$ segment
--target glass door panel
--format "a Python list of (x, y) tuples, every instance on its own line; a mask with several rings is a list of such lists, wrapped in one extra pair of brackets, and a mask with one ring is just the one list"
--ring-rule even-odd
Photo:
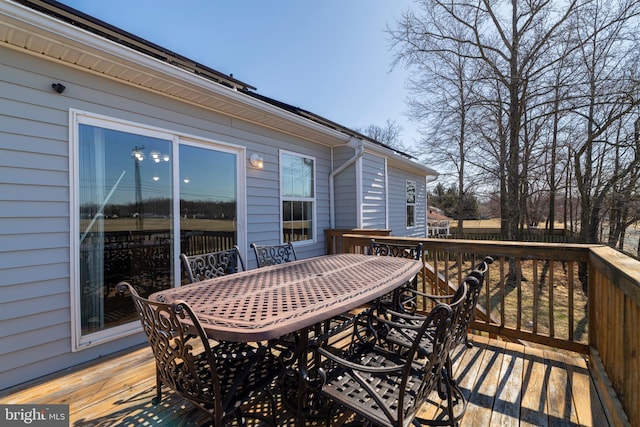
[(79, 125), (79, 243), (81, 334), (85, 335), (135, 320), (136, 315), (129, 298), (122, 298), (115, 286), (121, 280), (130, 282), (142, 296), (173, 286), (174, 247), (172, 236), (172, 163), (170, 155), (173, 141), (83, 124)]
[(237, 154), (195, 146), (182, 144), (179, 148), (180, 190), (180, 212), (181, 252), (192, 255), (229, 249), (237, 243)]

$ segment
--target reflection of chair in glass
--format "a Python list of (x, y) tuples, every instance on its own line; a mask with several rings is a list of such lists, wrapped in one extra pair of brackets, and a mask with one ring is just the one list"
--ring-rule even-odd
[(183, 254), (180, 255), (183, 267), (188, 277), (190, 283), (234, 273), (245, 270), (244, 263), (240, 255), (238, 245), (232, 248), (227, 250), (190, 256)]
[(293, 245), (289, 243), (281, 245), (258, 245), (254, 243), (249, 244), (254, 250), (258, 267), (280, 264), (287, 262), (294, 261), (297, 259)]
[(161, 386), (165, 385), (193, 403), (200, 409), (209, 415), (216, 427), (234, 418), (239, 422), (243, 416), (248, 416), (243, 410), (252, 400), (265, 393), (269, 400), (272, 417), (271, 421), (275, 426), (275, 402), (268, 389), (278, 374), (279, 365), (266, 346), (235, 343), (229, 348), (226, 342), (216, 343), (208, 339), (198, 319), (188, 304), (181, 302), (170, 304), (151, 301), (140, 297), (128, 283), (122, 282), (117, 286), (122, 293), (128, 289), (131, 294), (139, 318), (155, 357), (157, 388), (153, 403), (158, 404), (161, 400)]
[[(333, 401), (363, 417), (376, 426), (394, 427), (411, 425), (422, 405), (427, 402), (430, 394), (442, 384), (442, 376), (446, 374), (445, 366), (451, 343), (450, 335), (453, 327), (453, 310), (447, 304), (437, 304), (428, 316), (423, 316), (420, 323), (398, 322), (374, 315), (375, 310), (369, 311), (367, 325), (373, 336), (377, 336), (380, 330), (395, 330), (400, 334), (404, 334), (410, 342), (410, 347), (401, 352), (392, 350), (376, 344), (377, 339), (364, 343), (358, 339), (354, 339), (354, 344), (347, 352), (322, 342), (312, 342), (312, 349), (327, 360), (319, 371), (321, 393)], [(382, 326), (373, 326), (378, 323)]]

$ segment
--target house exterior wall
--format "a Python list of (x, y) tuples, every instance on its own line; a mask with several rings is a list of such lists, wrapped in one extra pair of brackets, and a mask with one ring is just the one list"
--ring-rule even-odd
[[(330, 148), (248, 123), (170, 98), (6, 48), (0, 48), (0, 200), (0, 332), (0, 390), (25, 381), (145, 342), (144, 337), (139, 333), (75, 352), (71, 352), (71, 242), (70, 223), (71, 219), (69, 153), (69, 110), (75, 109), (235, 146), (246, 147), (247, 155), (256, 152), (264, 157), (264, 170), (246, 168), (246, 242), (275, 243), (280, 242), (279, 150), (283, 149), (313, 157), (316, 161), (316, 241), (296, 247), (300, 258), (324, 254), (325, 245), (322, 230), (329, 227), (329, 200), (328, 177), (331, 166)], [(53, 82), (63, 82), (67, 88), (63, 94), (57, 94), (50, 89)], [(245, 245), (244, 249), (249, 268), (255, 267), (254, 255)]]
[[(329, 125), (320, 117), (276, 101), (214, 82), (219, 80), (204, 77), (125, 46), (125, 41), (109, 40), (46, 14), (6, 0), (0, 0), (4, 9), (0, 13), (0, 103), (0, 325), (0, 390), (32, 379), (146, 342), (143, 334), (128, 326), (122, 336), (94, 334), (78, 345), (75, 312), (79, 309), (76, 282), (78, 239), (76, 164), (76, 117), (91, 123), (113, 122), (113, 129), (144, 127), (147, 132), (162, 135), (178, 154), (177, 141), (220, 148), (236, 159), (238, 196), (237, 239), (248, 269), (257, 266), (249, 243), (276, 244), (281, 242), (282, 201), (280, 191), (280, 160), (282, 151), (314, 159), (314, 239), (296, 243), (296, 252), (301, 259), (325, 253), (324, 229), (331, 227), (332, 208), (338, 228), (370, 227), (378, 228), (404, 221), (405, 174), (424, 184), (424, 176), (436, 173), (340, 125)], [(334, 177), (334, 204), (331, 207), (331, 173), (368, 147), (371, 151)], [(247, 158), (255, 152), (265, 160), (263, 170), (248, 166)], [(60, 82), (66, 86), (64, 93), (53, 92), (51, 84)], [(394, 191), (399, 206), (396, 210), (389, 195)], [(418, 199), (424, 196), (424, 185), (418, 189)], [(416, 220), (426, 216), (416, 212)]]
[(366, 153), (362, 158), (362, 198), (361, 202), (362, 210), (362, 228), (371, 229), (387, 229), (387, 174), (385, 158), (368, 153)]
[[(335, 176), (334, 183), (335, 217), (335, 227), (338, 229), (352, 229), (358, 227), (357, 214), (357, 193), (355, 184), (356, 180), (356, 167), (354, 163)], [(353, 148), (347, 147), (334, 148), (334, 170), (347, 162), (354, 156), (354, 152)]]
[[(391, 234), (395, 236), (412, 237), (426, 237), (426, 182), (424, 177), (415, 175), (394, 167), (388, 167), (389, 207), (389, 213)], [(406, 183), (408, 179), (416, 182), (415, 221), (415, 226), (411, 227), (406, 227)]]

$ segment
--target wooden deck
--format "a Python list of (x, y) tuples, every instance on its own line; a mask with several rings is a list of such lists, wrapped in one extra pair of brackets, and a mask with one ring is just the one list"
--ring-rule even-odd
[[(457, 353), (454, 358), (456, 376), (462, 389), (469, 397), (469, 404), (461, 426), (609, 426), (604, 410), (583, 356), (576, 354), (565, 354), (474, 336), (472, 348)], [(150, 350), (144, 347), (104, 361), (53, 376), (32, 385), (0, 394), (0, 404), (70, 404), (70, 426), (193, 426), (205, 421), (192, 405), (165, 389), (162, 404), (155, 406), (150, 403), (155, 393), (155, 369)], [(294, 425), (289, 413), (279, 410), (279, 426)], [(422, 410), (426, 415), (434, 409), (426, 405)], [(343, 424), (337, 420), (334, 425)]]

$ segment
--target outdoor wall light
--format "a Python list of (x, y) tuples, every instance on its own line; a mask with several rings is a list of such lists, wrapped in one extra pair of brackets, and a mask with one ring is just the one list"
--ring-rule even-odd
[(249, 161), (251, 165), (255, 168), (259, 169), (263, 169), (264, 165), (264, 163), (263, 158), (259, 155), (255, 153), (250, 156)]
[(63, 84), (59, 83), (53, 83), (51, 86), (54, 90), (56, 92), (59, 94), (62, 94), (66, 88)]

